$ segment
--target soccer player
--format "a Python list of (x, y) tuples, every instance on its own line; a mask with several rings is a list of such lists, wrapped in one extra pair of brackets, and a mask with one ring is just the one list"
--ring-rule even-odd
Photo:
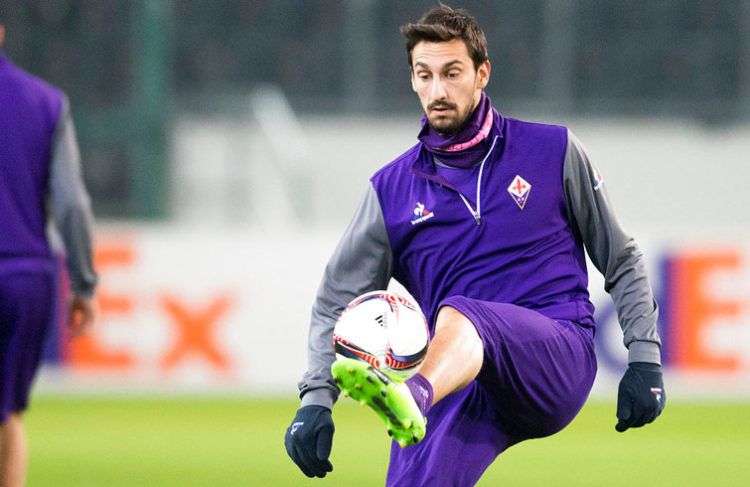
[(53, 220), (65, 246), (73, 296), (69, 306), (69, 327), (73, 335), (83, 333), (92, 323), (95, 315), (92, 300), (97, 278), (92, 266), (91, 243), (92, 216), (88, 196), (81, 180), (79, 154), (68, 101), (61, 91), (15, 66), (1, 51), (6, 31), (0, 17), (0, 423), (0, 485), (5, 487), (20, 486), (25, 482), (27, 457), (22, 415), (27, 407), (31, 385), (38, 368), (45, 339), (55, 320), (55, 305), (57, 298), (57, 265), (45, 232), (48, 216)]
[[(664, 406), (656, 305), (647, 279), (642, 253), (616, 221), (603, 181), (577, 138), (565, 127), (523, 121), (504, 116), (495, 109), (484, 91), (492, 72), (483, 31), (467, 12), (440, 5), (403, 28), (413, 88), (425, 112), (417, 144), (375, 173), (361, 203), (327, 267), (313, 308), (309, 339), (309, 369), (300, 383), (301, 407), (284, 437), (288, 453), (305, 475), (322, 477), (333, 468), (328, 457), (334, 430), (330, 411), (340, 389), (373, 409), (385, 422), (393, 441), (386, 483), (393, 486), (472, 486), (500, 453), (522, 440), (550, 436), (568, 425), (584, 404), (596, 375), (593, 306), (589, 299), (584, 248), (605, 278), (605, 288), (615, 301), (630, 364), (619, 386), (617, 432), (654, 421)], [(387, 287), (390, 277), (399, 280), (419, 303), (434, 335), (420, 372), (402, 384), (362, 362), (335, 358), (331, 335), (334, 323), (349, 300), (364, 292)]]

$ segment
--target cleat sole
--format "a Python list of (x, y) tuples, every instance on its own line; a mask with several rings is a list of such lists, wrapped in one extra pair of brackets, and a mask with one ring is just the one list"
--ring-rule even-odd
[(331, 370), (334, 380), (344, 394), (361, 404), (369, 407), (378, 415), (385, 424), (388, 433), (399, 446), (404, 447), (418, 443), (424, 438), (426, 431), (426, 422), (413, 399), (404, 386), (393, 380), (388, 376), (364, 362), (346, 358), (342, 358), (333, 363)]

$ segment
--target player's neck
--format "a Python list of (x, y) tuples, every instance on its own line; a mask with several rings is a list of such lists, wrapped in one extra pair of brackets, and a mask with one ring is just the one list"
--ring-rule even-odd
[(486, 152), (489, 134), (494, 120), (491, 101), (483, 92), (476, 107), (460, 130), (451, 135), (441, 134), (429, 125), (427, 119), (423, 117), (423, 126), (418, 138), (432, 154), (446, 164), (457, 167), (472, 167)]

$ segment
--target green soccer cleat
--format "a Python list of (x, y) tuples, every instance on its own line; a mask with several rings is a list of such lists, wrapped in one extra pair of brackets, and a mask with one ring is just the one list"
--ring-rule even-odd
[(331, 369), (334, 380), (342, 391), (356, 401), (373, 409), (386, 425), (388, 434), (402, 447), (416, 444), (424, 438), (426, 430), (426, 420), (419, 409), (409, 389), (403, 382), (391, 377), (374, 367), (364, 362), (347, 358), (340, 358), (332, 364)]

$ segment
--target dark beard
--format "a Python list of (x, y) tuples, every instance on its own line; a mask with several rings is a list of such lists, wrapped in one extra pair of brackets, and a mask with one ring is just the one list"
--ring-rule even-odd
[(454, 135), (460, 132), (464, 127), (468, 121), (471, 117), (473, 110), (469, 110), (462, 119), (455, 120), (446, 127), (439, 128), (433, 125), (428, 116), (428, 122), (431, 128), (443, 136), (449, 137)]

